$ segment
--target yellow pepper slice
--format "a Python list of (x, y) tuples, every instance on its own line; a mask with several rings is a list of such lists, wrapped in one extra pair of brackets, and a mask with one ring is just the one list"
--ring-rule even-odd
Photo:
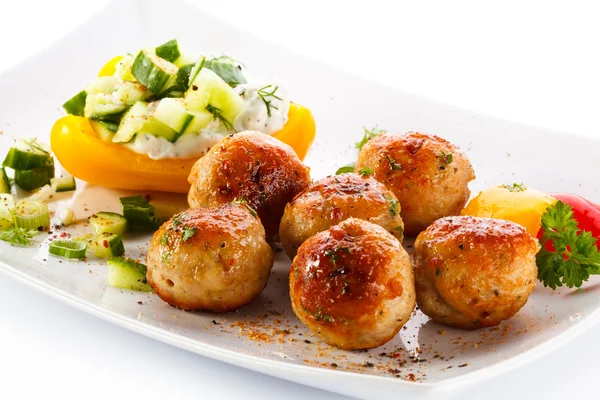
[(555, 203), (556, 199), (548, 195), (533, 189), (518, 186), (502, 185), (491, 187), (482, 191), (474, 198), (470, 200), (466, 207), (462, 210), (461, 215), (468, 215), (472, 216), (493, 218), (507, 220), (517, 223), (524, 227), (532, 235), (536, 237), (541, 227), (541, 217), (548, 207)]
[[(142, 191), (158, 191), (187, 193), (190, 186), (187, 180), (190, 171), (197, 158), (152, 160), (145, 155), (136, 153), (122, 145), (101, 140), (86, 118), (69, 115), (58, 120), (53, 126), (50, 139), (52, 150), (63, 167), (72, 175), (87, 182), (101, 186)], [(291, 104), (287, 122), (283, 129), (274, 136), (291, 146), (302, 160), (315, 137), (315, 122), (309, 110), (297, 104)]]
[(98, 75), (98, 77), (107, 76), (112, 76), (115, 74), (116, 70), (116, 66), (119, 61), (124, 57), (122, 56), (117, 56), (113, 58), (103, 66)]

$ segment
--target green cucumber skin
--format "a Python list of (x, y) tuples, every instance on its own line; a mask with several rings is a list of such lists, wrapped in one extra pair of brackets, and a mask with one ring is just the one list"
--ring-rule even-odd
[(149, 90), (154, 93), (160, 93), (164, 88), (170, 79), (170, 75), (156, 67), (143, 51), (137, 56), (132, 67), (132, 75)]
[(203, 55), (191, 69), (189, 75), (187, 88), (189, 89), (193, 83), (199, 73), (205, 65), (206, 59)]
[(67, 113), (77, 116), (84, 116), (84, 111), (87, 95), (87, 91), (83, 90), (64, 103), (63, 107)]
[(9, 179), (7, 175), (6, 170), (3, 166), (0, 170), (0, 176), (1, 174), (0, 181), (0, 193), (5, 194), (10, 194), (12, 190), (11, 189), (10, 179)]
[(106, 258), (117, 257), (121, 256), (125, 253), (125, 249), (121, 237), (117, 234), (104, 233), (96, 237), (90, 242), (90, 246), (95, 256), (102, 258)]
[(173, 39), (155, 48), (155, 53), (156, 55), (170, 62), (172, 62), (179, 58), (181, 54), (179, 50), (177, 39)]
[(157, 226), (154, 214), (154, 208), (143, 196), (131, 196), (129, 197), (119, 198), (123, 208), (123, 214), (130, 226), (131, 232), (147, 232), (156, 230)]
[(76, 190), (76, 183), (75, 178), (71, 176), (72, 177), (63, 177), (55, 178), (51, 179), (51, 184), (55, 185), (55, 189), (57, 193), (59, 192), (63, 192), (72, 191)]
[(3, 167), (7, 167), (16, 170), (29, 170), (41, 167), (48, 163), (51, 158), (48, 153), (42, 153), (20, 150), (14, 147), (12, 147), (7, 154), (3, 162)]
[(108, 260), (108, 282), (109, 286), (145, 292), (150, 292), (152, 289), (146, 280), (147, 267), (129, 258), (123, 257), (114, 257), (109, 259)]
[(51, 157), (46, 165), (29, 170), (15, 170), (14, 179), (15, 183), (21, 188), (25, 190), (30, 191), (40, 188), (50, 183), (51, 179), (54, 178), (55, 171), (53, 159)]

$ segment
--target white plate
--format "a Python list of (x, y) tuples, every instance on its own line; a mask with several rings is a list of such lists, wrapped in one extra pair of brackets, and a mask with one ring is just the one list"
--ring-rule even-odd
[[(314, 179), (333, 173), (336, 168), (357, 157), (352, 144), (362, 136), (361, 127), (377, 125), (396, 131), (417, 130), (440, 135), (461, 146), (470, 156), (478, 177), (471, 187), (474, 192), (495, 183), (522, 181), (543, 191), (572, 191), (598, 202), (597, 177), (592, 168), (580, 168), (581, 163), (598, 163), (597, 141), (514, 124), (464, 111), (409, 95), (344, 73), (255, 38), (180, 2), (128, 2), (113, 4), (58, 43), (0, 77), (0, 130), (0, 155), (5, 153), (14, 137), (35, 135), (45, 140), (53, 123), (61, 114), (60, 105), (89, 81), (108, 58), (176, 37), (197, 51), (230, 54), (244, 61), (254, 78), (276, 76), (292, 95), (293, 100), (311, 108), (317, 121), (318, 137), (307, 160)], [(470, 332), (448, 329), (431, 322), (418, 311), (397, 337), (385, 346), (366, 352), (345, 352), (324, 345), (302, 327), (291, 312), (287, 291), (288, 259), (280, 252), (269, 284), (258, 300), (236, 313), (221, 315), (182, 312), (169, 307), (153, 295), (107, 288), (105, 267), (100, 262), (62, 262), (47, 256), (47, 240), (41, 240), (38, 248), (21, 249), (0, 242), (0, 270), (74, 306), (139, 333), (203, 355), (293, 381), (362, 398), (401, 397), (422, 398), (441, 393), (448, 394), (521, 365), (548, 352), (590, 327), (600, 318), (597, 299), (598, 279), (593, 279), (584, 290), (553, 292), (539, 285), (526, 306), (516, 317), (496, 328)], [(80, 183), (76, 195), (62, 195), (51, 205), (56, 209), (71, 203), (80, 219), (100, 210), (118, 210), (119, 192)], [(142, 257), (147, 236), (128, 241), (128, 255)], [(57, 231), (73, 234), (90, 230), (82, 224), (76, 228)]]

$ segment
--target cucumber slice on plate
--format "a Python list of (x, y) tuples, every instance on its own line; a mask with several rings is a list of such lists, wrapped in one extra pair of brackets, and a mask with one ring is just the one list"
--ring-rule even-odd
[(159, 57), (155, 54), (148, 50), (144, 50), (139, 53), (134, 62), (131, 71), (134, 77), (149, 90), (154, 93), (159, 93), (164, 89), (169, 86), (169, 82), (175, 81), (178, 67), (166, 60)]
[(128, 105), (132, 105), (139, 101), (146, 100), (152, 93), (141, 84), (137, 82), (124, 81), (116, 85), (114, 95), (117, 100)]
[(0, 194), (10, 194), (12, 190), (10, 180), (7, 175), (6, 170), (3, 166), (1, 169), (0, 167)]
[(105, 232), (120, 235), (122, 235), (129, 231), (129, 223), (125, 217), (119, 214), (112, 212), (99, 212), (89, 217), (90, 223), (94, 228), (96, 234), (101, 234)]
[(27, 170), (40, 167), (47, 163), (50, 158), (50, 149), (44, 144), (39, 142), (34, 138), (30, 139), (20, 139), (9, 151), (3, 162), (3, 166), (11, 168), (15, 170)]
[(76, 189), (76, 182), (74, 176), (64, 176), (62, 177), (53, 178), (50, 180), (50, 184), (55, 187), (56, 192), (61, 192), (72, 191)]
[(148, 292), (152, 290), (146, 279), (147, 267), (143, 264), (139, 263), (132, 259), (124, 257), (114, 257), (107, 260), (108, 268), (108, 277), (107, 282), (109, 286), (119, 288)]
[(110, 115), (118, 114), (124, 111), (127, 105), (125, 103), (117, 101), (112, 94), (98, 93), (94, 94), (88, 94), (86, 100), (84, 111), (84, 116), (87, 118), (101, 118)]
[(96, 236), (89, 241), (89, 246), (95, 256), (102, 258), (106, 258), (122, 256), (125, 252), (124, 246), (121, 237), (117, 234), (105, 232), (101, 234)]
[[(211, 113), (204, 111), (191, 111), (187, 110), (182, 99), (164, 98), (159, 103), (152, 116), (174, 130), (180, 135), (186, 132), (196, 132), (208, 125), (214, 117)], [(175, 141), (178, 136), (176, 136), (173, 141)]]
[(160, 57), (170, 62), (173, 62), (179, 58), (181, 54), (179, 48), (177, 40), (173, 39), (155, 48), (155, 54)]
[(97, 78), (90, 84), (86, 87), (85, 91), (89, 94), (96, 94), (100, 93), (109, 94), (113, 92), (117, 86), (119, 82), (119, 78), (114, 76), (103, 76)]
[(77, 116), (84, 116), (84, 110), (87, 96), (87, 92), (84, 90), (74, 96), (62, 105), (64, 109), (68, 114), (70, 114)]
[[(185, 95), (185, 104), (188, 109), (199, 111), (205, 110), (210, 105), (212, 110), (217, 110), (220, 115), (219, 119), (224, 123), (223, 119), (232, 125), (235, 119), (244, 108), (244, 101), (234, 90), (213, 71), (206, 68), (202, 68), (192, 83)], [(215, 119), (217, 114), (213, 112)]]
[(129, 142), (143, 127), (148, 117), (148, 103), (141, 101), (137, 101), (124, 115), (118, 129), (112, 141), (116, 143), (122, 143)]
[(92, 127), (98, 135), (101, 140), (110, 142), (114, 136), (116, 131), (118, 130), (119, 124), (108, 121), (98, 120), (94, 119), (90, 119), (89, 122)]
[(50, 183), (51, 179), (54, 178), (55, 171), (53, 158), (49, 158), (43, 166), (28, 170), (22, 170), (16, 169), (14, 175), (14, 180), (17, 185), (24, 190), (31, 191), (42, 187)]

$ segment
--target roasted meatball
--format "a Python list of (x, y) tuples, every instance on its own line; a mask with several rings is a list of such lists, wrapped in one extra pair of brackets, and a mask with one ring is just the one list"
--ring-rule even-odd
[(363, 177), (357, 174), (350, 173), (327, 177), (316, 182), (296, 197), (286, 206), (279, 230), (280, 238), (286, 252), (291, 259), (295, 256), (299, 246), (310, 237), (350, 217), (360, 218), (381, 226), (395, 236), (398, 240), (403, 241), (403, 223), (400, 214), (400, 206), (394, 194), (386, 188), (383, 184), (368, 176)]
[(232, 311), (248, 303), (258, 296), (266, 284), (273, 264), (273, 253), (271, 247), (266, 243), (264, 229), (258, 217), (244, 204), (226, 204), (213, 208), (197, 208), (188, 210), (176, 215), (162, 226), (154, 235), (149, 247), (147, 259), (147, 279), (160, 298), (175, 307), (187, 310), (208, 310), (216, 312)]
[(359, 154), (355, 170), (366, 167), (371, 169), (375, 178), (386, 185), (396, 196), (402, 207), (401, 215), (405, 225), (404, 230), (406, 235), (415, 236), (436, 220), (446, 216), (458, 215), (468, 201), (470, 194), (468, 183), (475, 178), (471, 163), (458, 147), (437, 136), (411, 132), (403, 134), (395, 134), (386, 132), (375, 137), (365, 144)]
[(493, 326), (511, 317), (523, 307), (536, 284), (537, 270), (535, 258), (539, 248), (538, 241), (519, 225), (508, 221), (486, 218), (461, 216), (444, 218), (435, 222), (416, 238), (414, 255), (417, 302), (422, 312), (435, 320), (451, 326), (470, 329)]
[(290, 293), (293, 310), (300, 320), (324, 341), (332, 345), (349, 350), (377, 347), (392, 339), (409, 319), (415, 305), (414, 277), (409, 257), (396, 238), (380, 226), (360, 219), (350, 218), (306, 240), (300, 247), (291, 267), (290, 280)]
[(195, 163), (188, 179), (191, 185), (188, 200), (190, 207), (214, 206), (232, 201), (237, 198), (246, 200), (251, 207), (257, 211), (264, 226), (268, 239), (272, 238), (277, 232), (285, 205), (310, 184), (309, 168), (301, 162), (291, 147), (268, 135), (259, 132), (245, 131), (225, 138)]

